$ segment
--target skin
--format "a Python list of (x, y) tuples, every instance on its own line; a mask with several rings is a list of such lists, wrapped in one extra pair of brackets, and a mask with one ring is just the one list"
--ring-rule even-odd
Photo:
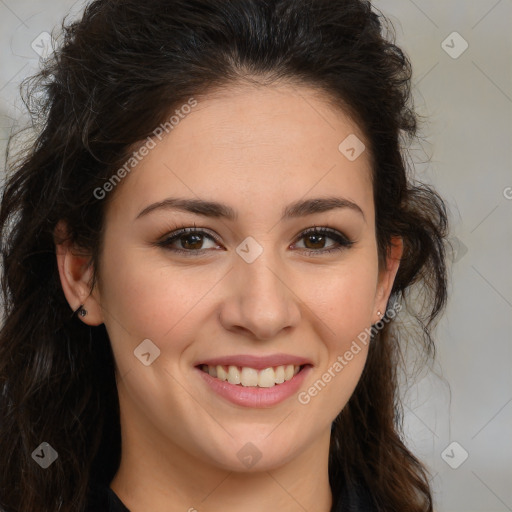
[[(110, 486), (131, 511), (259, 511), (272, 509), (328, 512), (332, 504), (327, 468), (331, 422), (346, 404), (361, 375), (367, 355), (367, 345), (307, 404), (300, 404), (296, 394), (273, 407), (251, 408), (232, 404), (208, 389), (193, 367), (197, 360), (235, 354), (265, 355), (283, 353), (307, 357), (313, 366), (300, 391), (306, 390), (346, 352), (359, 334), (379, 320), (378, 311), (384, 312), (398, 266), (402, 247), (396, 240), (385, 269), (378, 266), (373, 200), (368, 150), (351, 162), (337, 148), (350, 133), (365, 141), (359, 127), (312, 89), (281, 84), (273, 86), (239, 86), (198, 99), (198, 105), (162, 140), (110, 194), (98, 282), (90, 294), (91, 266), (66, 243), (58, 245), (57, 256), (63, 289), (72, 309), (83, 303), (89, 314), (81, 320), (91, 325), (106, 324), (116, 361), (122, 432), (122, 462)], [(162, 208), (136, 219), (143, 208), (172, 196), (213, 200), (227, 204), (238, 213), (236, 221)], [(195, 225), (216, 237), (218, 242), (204, 236), (201, 256), (185, 256), (154, 244), (175, 230)], [(280, 221), (284, 207), (298, 200), (340, 196), (358, 205), (362, 213), (352, 208), (340, 208)], [(322, 244), (300, 233), (315, 226), (330, 227), (354, 241), (353, 245), (331, 253), (321, 252), (339, 245), (327, 235)], [(160, 348), (160, 356), (147, 367), (134, 356), (134, 349), (146, 338)], [(264, 250), (250, 265), (234, 251), (247, 236), (253, 237)], [(262, 455), (256, 465), (245, 468), (236, 454), (250, 441)], [(187, 240), (176, 240), (171, 247), (185, 249)]]

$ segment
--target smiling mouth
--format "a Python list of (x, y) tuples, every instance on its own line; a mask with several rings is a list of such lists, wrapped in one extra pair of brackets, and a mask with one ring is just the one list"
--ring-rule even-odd
[(219, 380), (227, 382), (233, 385), (237, 385), (245, 387), (252, 387), (269, 388), (286, 382), (290, 380), (308, 365), (283, 365), (274, 367), (270, 367), (260, 370), (249, 367), (229, 366), (220, 365), (212, 366), (203, 364), (197, 367), (202, 371)]

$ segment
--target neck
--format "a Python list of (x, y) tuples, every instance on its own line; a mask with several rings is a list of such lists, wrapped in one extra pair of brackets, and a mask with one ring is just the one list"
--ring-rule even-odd
[(332, 498), (328, 477), (328, 461), (330, 430), (312, 443), (294, 458), (280, 466), (256, 472), (236, 472), (217, 467), (196, 457), (156, 432), (147, 433), (147, 425), (142, 428), (134, 422), (126, 423), (121, 413), (122, 453), (120, 466), (110, 486), (131, 512), (178, 512), (193, 511), (254, 512), (265, 510), (327, 512), (331, 510)]

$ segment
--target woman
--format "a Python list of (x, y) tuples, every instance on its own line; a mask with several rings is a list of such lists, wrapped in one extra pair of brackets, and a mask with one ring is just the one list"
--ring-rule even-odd
[(432, 351), (431, 329), (446, 300), (444, 245), (446, 214), (443, 202), (432, 189), (407, 177), (404, 142), (416, 134), (416, 117), (410, 103), (410, 62), (383, 32), (382, 18), (361, 0), (131, 1), (95, 0), (87, 8), (82, 19), (65, 27), (63, 43), (41, 72), (31, 94), (44, 89), (42, 127), (31, 149), (11, 167), (3, 194), (0, 218), (4, 272), (5, 316), (0, 338), (0, 441), (4, 460), (0, 472), (0, 504), (6, 512), (109, 510), (134, 512), (187, 510), (432, 511), (427, 471), (402, 442), (397, 384), (401, 357), (400, 310), (407, 308), (419, 327), (417, 341), (428, 356)]

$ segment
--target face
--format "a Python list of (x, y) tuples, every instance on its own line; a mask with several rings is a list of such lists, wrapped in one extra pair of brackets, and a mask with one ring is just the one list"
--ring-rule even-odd
[(268, 470), (315, 449), (327, 451), (331, 423), (347, 402), (360, 377), (366, 358), (367, 346), (359, 342), (359, 352), (351, 348), (358, 335), (378, 320), (377, 310), (384, 311), (394, 271), (379, 271), (368, 151), (358, 155), (339, 143), (351, 136), (352, 143), (366, 140), (355, 123), (312, 90), (283, 85), (270, 88), (241, 87), (199, 99), (197, 105), (147, 154), (113, 191), (108, 205), (98, 283), (94, 296), (109, 334), (115, 356), (123, 429), (164, 452), (185, 454), (207, 464), (235, 471)]

